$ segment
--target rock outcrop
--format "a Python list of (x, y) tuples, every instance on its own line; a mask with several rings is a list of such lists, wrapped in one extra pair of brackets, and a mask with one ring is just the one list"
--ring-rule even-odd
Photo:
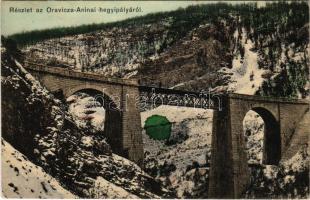
[[(18, 41), (33, 40), (23, 49), (30, 61), (86, 72), (94, 73), (123, 78), (138, 78), (142, 85), (150, 85), (196, 91), (205, 90), (211, 88), (221, 92), (236, 92), (275, 96), (304, 98), (309, 95), (309, 71), (307, 67), (309, 63), (309, 21), (308, 4), (304, 2), (294, 3), (281, 2), (268, 4), (264, 8), (254, 4), (235, 5), (221, 4), (212, 4), (192, 6), (174, 11), (149, 15), (109, 24), (103, 24), (84, 26), (68, 29), (60, 29), (36, 32), (37, 37), (31, 38), (31, 33), (13, 35), (12, 37)], [(54, 37), (47, 39), (49, 31)], [(84, 30), (81, 34), (76, 34), (79, 29)]]
[[(62, 101), (55, 98), (54, 95), (41, 86), (22, 66), (19, 60), (14, 56), (13, 52), (18, 52), (18, 50), (13, 48), (7, 49), (1, 48), (2, 62), (2, 76), (1, 80), (2, 84), (2, 137), (14, 147), (30, 159), (29, 160), (40, 166), (49, 174), (59, 181), (63, 187), (76, 195), (86, 198), (109, 198), (113, 191), (120, 191), (114, 188), (121, 187), (125, 196), (118, 194), (113, 196), (128, 197), (155, 198), (172, 196), (172, 194), (163, 188), (160, 183), (156, 181), (150, 176), (143, 172), (141, 168), (126, 159), (113, 154), (109, 145), (105, 140), (103, 135), (79, 129), (72, 118), (67, 111), (67, 107)], [(111, 187), (106, 184), (111, 182)]]

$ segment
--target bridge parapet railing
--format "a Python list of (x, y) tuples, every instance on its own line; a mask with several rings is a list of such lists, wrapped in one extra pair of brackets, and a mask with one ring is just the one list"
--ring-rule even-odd
[(145, 86), (139, 86), (140, 96), (140, 103), (145, 105), (149, 109), (157, 107), (161, 105), (178, 106), (183, 107), (187, 107), (207, 109), (215, 109), (222, 110), (222, 103), (221, 98), (222, 94), (213, 94), (209, 91), (205, 92), (197, 92), (178, 90), (172, 89), (160, 88)]

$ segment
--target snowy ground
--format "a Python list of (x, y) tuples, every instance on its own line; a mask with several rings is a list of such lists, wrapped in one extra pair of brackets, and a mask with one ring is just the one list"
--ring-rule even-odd
[(246, 193), (245, 198), (285, 198), (294, 199), (292, 198), (301, 199), (309, 199), (309, 152), (307, 152), (307, 147), (301, 147), (299, 151), (290, 159), (282, 163), (278, 166), (272, 165), (257, 165), (251, 167), (251, 174), (252, 176), (250, 185)]
[(110, 199), (137, 199), (139, 198), (135, 195), (128, 192), (124, 189), (121, 187), (117, 186), (114, 184), (101, 177), (96, 178), (95, 187), (92, 191), (89, 192), (95, 194), (93, 195), (94, 197), (92, 198), (98, 199), (102, 199), (102, 197), (106, 197)]
[(42, 170), (42, 168), (36, 165), (31, 162), (22, 154), (16, 150), (8, 143), (1, 139), (2, 144), (1, 151), (2, 155), (1, 160), (1, 167), (2, 193), (5, 198), (59, 198), (57, 199), (66, 198), (76, 198), (76, 196), (71, 193), (63, 188), (55, 179)]
[(96, 131), (103, 131), (104, 129), (105, 114), (105, 110), (98, 101), (95, 100), (95, 98), (85, 93), (77, 93), (67, 98), (67, 102), (69, 103), (69, 111), (72, 115), (77, 125), (81, 128), (85, 128), (89, 126), (93, 126), (92, 127)]
[(160, 107), (147, 111), (141, 113), (141, 126), (144, 127), (144, 124), (147, 118), (155, 114), (165, 116), (172, 124), (172, 129), (171, 138), (175, 140), (173, 145), (166, 145), (164, 141), (157, 141), (149, 138), (143, 130), (143, 136), (145, 151), (148, 151), (152, 155), (156, 156), (163, 164), (164, 159), (168, 157), (170, 162), (176, 163), (176, 168), (186, 168), (186, 166), (191, 165), (194, 160), (202, 164), (206, 164), (206, 154), (209, 152), (211, 143), (212, 119), (212, 111), (203, 109), (191, 108), (168, 106), (160, 106)]
[(248, 155), (248, 163), (253, 164), (261, 164), (262, 162), (263, 150), (264, 128), (264, 122), (262, 118), (255, 112), (253, 111), (249, 111), (246, 115), (243, 121), (244, 134), (246, 143), (246, 147)]
[(225, 67), (220, 69), (219, 71), (227, 74), (231, 74), (231, 82), (228, 87), (228, 91), (233, 91), (234, 93), (254, 95), (265, 79), (261, 76), (266, 72), (262, 69), (259, 69), (258, 64), (258, 53), (253, 51), (254, 44), (251, 40), (247, 38), (245, 29), (242, 29), (242, 33), (235, 32), (234, 36), (237, 44), (238, 35), (241, 34), (241, 44), (244, 49), (244, 58), (241, 57), (240, 53), (236, 53), (232, 63), (232, 68), (230, 69)]
[[(200, 166), (205, 166), (209, 161), (211, 154), (211, 142), (212, 120), (212, 111), (202, 109), (167, 106), (160, 106), (160, 107), (147, 111), (141, 113), (141, 125), (143, 126), (147, 118), (155, 114), (165, 116), (172, 124), (172, 128), (171, 139), (167, 141), (157, 141), (149, 138), (149, 136), (143, 130), (143, 137), (144, 149), (147, 156), (146, 160), (150, 160), (149, 164), (148, 162), (146, 168), (152, 168), (154, 163), (151, 161), (155, 159), (158, 166), (171, 168), (171, 173), (167, 176), (159, 172), (158, 178), (164, 181), (168, 181), (172, 188), (174, 188), (177, 192), (178, 197), (184, 197), (184, 192), (191, 193), (195, 185), (192, 179), (188, 180), (191, 175), (187, 174), (189, 172), (189, 168), (196, 162)], [(208, 169), (200, 169), (205, 176), (207, 176), (206, 171)], [(170, 180), (165, 180), (167, 178)]]

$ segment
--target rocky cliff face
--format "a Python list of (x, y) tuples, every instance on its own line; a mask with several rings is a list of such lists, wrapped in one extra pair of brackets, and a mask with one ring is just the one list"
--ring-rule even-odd
[(1, 48), (2, 61), (1, 65), (2, 69), (2, 92), (3, 96), (2, 103), (2, 137), (26, 156), (34, 163), (40, 166), (49, 174), (56, 178), (64, 188), (81, 197), (95, 198), (110, 198), (116, 196), (119, 198), (127, 198), (140, 197), (147, 198), (168, 197), (172, 195), (168, 190), (166, 190), (150, 176), (143, 172), (140, 167), (129, 161), (121, 157), (112, 154), (109, 144), (106, 143), (103, 135), (93, 133), (78, 128), (71, 116), (67, 111), (67, 106), (61, 101), (57, 99), (48, 91), (41, 86), (22, 66), (12, 53), (18, 51), (15, 49), (9, 49)]
[[(210, 85), (213, 81), (219, 79), (215, 70), (225, 66), (230, 66), (231, 57), (229, 47), (230, 39), (232, 32), (231, 27), (225, 25), (220, 23), (216, 25), (207, 23), (199, 24), (191, 29), (188, 26), (182, 35), (175, 35), (174, 32), (181, 26), (177, 24), (178, 20), (171, 17), (168, 17), (156, 22), (138, 25), (134, 24), (123, 27), (117, 27), (102, 31), (80, 35), (48, 40), (29, 47), (25, 49), (30, 60), (54, 66), (68, 67), (74, 70), (87, 71), (89, 72), (100, 73), (106, 76), (114, 76), (124, 78), (139, 78), (142, 85), (160, 85), (164, 87), (172, 87), (178, 85), (180, 87), (185, 84), (187, 89), (201, 89), (206, 85)], [(185, 25), (190, 22), (184, 22)]]
[(290, 159), (282, 163), (278, 166), (270, 165), (250, 165), (251, 173), (251, 181), (244, 195), (247, 198), (294, 198), (298, 199), (303, 198), (308, 198), (309, 194), (309, 158), (309, 151), (307, 150), (307, 146), (301, 146), (299, 151)]
[[(57, 39), (49, 39), (26, 46), (24, 50), (29, 60), (54, 66), (67, 67), (74, 70), (84, 71), (123, 78), (138, 78), (142, 85), (152, 85), (198, 91), (212, 88), (217, 91), (304, 98), (309, 94), (308, 63), (309, 65), (309, 36), (308, 3), (274, 3), (261, 8), (254, 4), (240, 5), (215, 4), (195, 6), (171, 12), (155, 14), (107, 25), (100, 29), (96, 26), (92, 27), (96, 31), (64, 37), (60, 34)], [(70, 31), (63, 30), (66, 35), (70, 35)], [(91, 26), (87, 29), (92, 30)]]

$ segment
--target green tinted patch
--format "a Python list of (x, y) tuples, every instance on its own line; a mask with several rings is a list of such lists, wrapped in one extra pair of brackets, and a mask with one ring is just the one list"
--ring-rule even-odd
[(149, 135), (150, 138), (157, 140), (162, 140), (169, 139), (169, 138), (171, 134), (171, 123), (166, 117), (158, 115), (154, 115), (152, 116), (147, 118), (147, 119), (145, 122), (145, 124), (144, 129), (146, 130), (146, 134)]

